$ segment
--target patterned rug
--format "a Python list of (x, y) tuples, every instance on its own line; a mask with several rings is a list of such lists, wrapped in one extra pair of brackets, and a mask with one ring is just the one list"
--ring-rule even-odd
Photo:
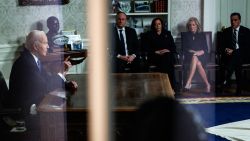
[(206, 98), (177, 98), (177, 99), (180, 103), (187, 104), (200, 104), (215, 103), (235, 103), (246, 102), (250, 102), (250, 97), (208, 97)]

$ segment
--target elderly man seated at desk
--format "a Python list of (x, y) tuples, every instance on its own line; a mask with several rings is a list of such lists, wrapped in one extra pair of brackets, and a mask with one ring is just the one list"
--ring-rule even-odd
[(74, 81), (70, 81), (70, 82), (65, 79), (65, 76), (68, 70), (71, 66), (71, 63), (66, 59), (63, 64), (64, 64), (61, 69), (57, 74), (48, 74), (43, 67), (40, 61), (41, 58), (47, 55), (47, 51), (49, 47), (48, 42), (46, 35), (43, 31), (34, 30), (29, 33), (26, 39), (25, 47), (21, 55), (14, 63), (11, 70), (9, 86), (10, 88), (10, 93), (13, 98), (12, 101), (13, 106), (18, 107), (22, 109), (24, 115), (29, 115), (30, 105), (34, 104), (38, 105), (44, 96), (46, 94), (50, 91), (54, 90), (58, 88), (65, 88), (70, 87), (76, 89), (78, 84)]

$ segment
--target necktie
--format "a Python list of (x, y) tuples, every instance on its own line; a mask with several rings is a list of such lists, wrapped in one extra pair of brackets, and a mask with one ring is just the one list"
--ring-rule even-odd
[(237, 38), (236, 37), (236, 31), (238, 30), (234, 29), (233, 28), (232, 41), (232, 45), (233, 49), (236, 49)]
[(39, 59), (37, 61), (37, 65), (39, 69), (40, 72), (41, 70), (41, 63)]
[(120, 34), (121, 47), (124, 52), (125, 52), (125, 47), (124, 38), (122, 32), (122, 30), (119, 30)]

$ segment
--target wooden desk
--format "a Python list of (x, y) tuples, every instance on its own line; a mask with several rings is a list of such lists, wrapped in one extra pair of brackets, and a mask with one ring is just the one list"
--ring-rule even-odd
[[(78, 82), (79, 86), (78, 90), (72, 96), (70, 92), (55, 91), (45, 96), (45, 97), (39, 106), (38, 109), (40, 116), (42, 140), (51, 140), (56, 141), (66, 137), (65, 134), (68, 136), (69, 140), (75, 140), (71, 138), (76, 131), (80, 137), (81, 134), (86, 140), (86, 135), (87, 131), (86, 126), (87, 101), (86, 97), (87, 87), (87, 75), (79, 74), (67, 75), (68, 80), (75, 80)], [(165, 96), (174, 97), (173, 93), (167, 74), (157, 73), (125, 73), (123, 74), (111, 74), (110, 79), (113, 80), (112, 87), (113, 85), (111, 96), (115, 101), (113, 105), (113, 109), (116, 118), (115, 123), (116, 130), (121, 130), (134, 116), (135, 111), (140, 104), (146, 100), (152, 97), (157, 96)], [(52, 95), (50, 94), (65, 93), (68, 95), (67, 100)]]

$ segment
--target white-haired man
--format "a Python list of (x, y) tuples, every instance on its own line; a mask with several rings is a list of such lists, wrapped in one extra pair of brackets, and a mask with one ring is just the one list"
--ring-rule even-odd
[(77, 83), (73, 81), (67, 82), (64, 76), (71, 65), (71, 63), (67, 60), (64, 61), (64, 66), (58, 74), (48, 74), (42, 66), (39, 58), (46, 56), (49, 47), (48, 44), (48, 40), (46, 34), (42, 31), (37, 30), (33, 30), (27, 35), (26, 40), (25, 47), (19, 58), (13, 64), (10, 76), (10, 80), (9, 84), (10, 92), (13, 98), (12, 100), (15, 107), (20, 107), (25, 115), (28, 114), (31, 105), (34, 104), (38, 105), (41, 101), (44, 95), (53, 90), (59, 88), (65, 88), (65, 83), (67, 86), (69, 82), (73, 87), (77, 88)]

